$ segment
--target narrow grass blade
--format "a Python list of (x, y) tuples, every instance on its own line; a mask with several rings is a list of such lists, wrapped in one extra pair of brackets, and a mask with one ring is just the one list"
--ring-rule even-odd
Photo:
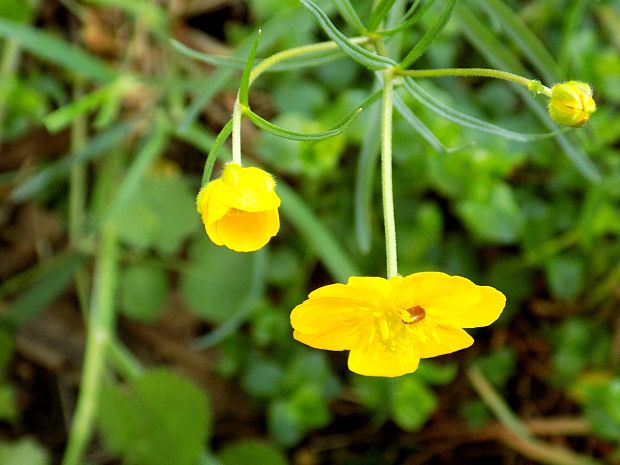
[(325, 33), (335, 42), (353, 59), (364, 66), (370, 69), (375, 70), (385, 69), (397, 65), (394, 61), (388, 58), (376, 54), (352, 42), (334, 26), (325, 13), (311, 0), (301, 0), (301, 2), (315, 18)]
[(415, 11), (418, 2), (414, 2), (410, 8), (403, 17), (402, 22), (390, 28), (377, 31), (377, 33), (383, 36), (389, 36), (405, 29), (409, 29), (416, 23), (420, 20), (433, 4), (433, 0), (426, 0), (422, 5), (417, 11)]
[(36, 55), (43, 60), (57, 64), (67, 69), (97, 81), (111, 81), (118, 75), (104, 63), (94, 57), (84, 50), (55, 36), (27, 25), (16, 23), (0, 18), (0, 37), (14, 40), (19, 43), (21, 47)]
[(148, 169), (161, 154), (167, 146), (169, 134), (169, 125), (164, 115), (160, 113), (156, 116), (154, 124), (150, 132), (143, 138), (142, 145), (135, 158), (130, 166), (124, 179), (118, 189), (118, 192), (112, 203), (105, 214), (102, 224), (113, 218), (122, 210), (132, 197), (137, 194), (140, 183)]
[(445, 7), (437, 17), (429, 29), (416, 44), (410, 52), (404, 58), (399, 65), (402, 68), (406, 68), (410, 66), (425, 52), (435, 38), (442, 30), (450, 18), (456, 4), (456, 0), (447, 0)]
[(50, 259), (51, 263), (47, 264), (35, 279), (30, 287), (13, 299), (8, 312), (2, 315), (0, 321), (14, 327), (18, 327), (26, 323), (35, 317), (58, 297), (67, 287), (78, 269), (85, 261), (84, 257), (76, 253), (72, 253)]
[(83, 149), (65, 156), (54, 162), (27, 179), (14, 190), (11, 194), (11, 200), (18, 202), (22, 202), (31, 198), (46, 188), (52, 183), (67, 176), (74, 163), (85, 163), (109, 151), (124, 140), (125, 140), (135, 121), (131, 120), (122, 122), (93, 137)]
[(333, 235), (314, 214), (301, 198), (289, 187), (280, 180), (277, 186), (277, 191), (282, 201), (280, 209), (285, 217), (299, 232), (335, 279), (345, 283), (350, 276), (360, 276), (360, 270)]
[(239, 57), (231, 56), (216, 55), (200, 52), (187, 46), (184, 44), (174, 39), (170, 39), (170, 43), (173, 49), (179, 53), (189, 58), (209, 64), (222, 67), (233, 68), (243, 70), (247, 61)]

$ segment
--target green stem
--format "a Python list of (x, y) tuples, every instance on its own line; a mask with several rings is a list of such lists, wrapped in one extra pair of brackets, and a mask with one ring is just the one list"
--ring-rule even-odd
[(241, 127), (242, 111), (242, 107), (239, 101), (239, 96), (237, 96), (234, 105), (232, 119), (232, 162), (241, 165)]
[(393, 93), (392, 70), (389, 70), (384, 73), (381, 119), (382, 123), (381, 130), (381, 160), (382, 182), (382, 191), (384, 222), (386, 249), (387, 279), (398, 275), (396, 234), (395, 225), (393, 193), (392, 176), (392, 116), (393, 108), (392, 95)]
[(542, 85), (539, 81), (526, 78), (509, 72), (485, 68), (445, 68), (443, 69), (413, 70), (396, 70), (397, 74), (415, 78), (438, 77), (456, 76), (465, 77), (489, 77), (514, 82), (538, 93), (542, 93), (548, 96), (551, 96), (551, 90), (547, 87)]
[[(0, 78), (2, 81), (11, 85), (19, 63), (20, 51), (19, 43), (13, 39), (7, 39), (4, 48), (0, 64)], [(5, 119), (8, 106), (8, 96), (5, 91), (0, 94), (0, 147), (2, 143), (2, 139), (4, 120)]]
[(90, 311), (90, 316), (87, 326), (87, 335), (83, 371), (75, 416), (71, 425), (68, 443), (61, 465), (80, 465), (82, 457), (92, 433), (97, 409), (104, 371), (106, 355), (112, 336), (114, 317), (114, 300), (116, 281), (118, 254), (118, 244), (115, 233), (110, 226), (104, 226), (102, 230), (101, 243), (97, 261), (93, 296)]

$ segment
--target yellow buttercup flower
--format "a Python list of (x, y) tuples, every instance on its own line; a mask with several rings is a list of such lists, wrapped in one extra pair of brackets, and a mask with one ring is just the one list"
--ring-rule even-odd
[(587, 83), (576, 81), (569, 81), (554, 85), (551, 89), (551, 95), (548, 107), (550, 117), (558, 124), (571, 127), (582, 127), (596, 110), (596, 106), (591, 88)]
[(258, 250), (268, 243), (271, 238), (277, 234), (280, 225), (278, 210), (280, 200), (275, 191), (275, 181), (270, 174), (256, 167), (243, 167), (235, 163), (229, 163), (225, 168), (221, 177), (206, 184), (200, 191), (197, 198), (197, 209), (200, 214), (209, 238), (217, 245), (222, 245), (239, 252), (246, 252)]
[(346, 284), (334, 284), (322, 287), (312, 292), (307, 300), (293, 309), (290, 317), (295, 339), (314, 348), (337, 351), (349, 350), (348, 366), (350, 370), (361, 375), (393, 377), (413, 372), (417, 369), (420, 359), (446, 354), (471, 346), (474, 340), (462, 329), (486, 326), (494, 322), (500, 315), (505, 305), (505, 295), (492, 287), (476, 285), (467, 279), (438, 272), (421, 272), (404, 277), (396, 276), (388, 280), (377, 277), (351, 277)]

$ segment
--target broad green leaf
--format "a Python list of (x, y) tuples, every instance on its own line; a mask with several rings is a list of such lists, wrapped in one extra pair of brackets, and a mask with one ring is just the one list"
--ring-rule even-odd
[(49, 454), (39, 443), (32, 439), (28, 438), (23, 438), (13, 442), (6, 442), (0, 443), (0, 464), (5, 465), (49, 465), (51, 461)]
[(439, 402), (437, 396), (422, 382), (414, 376), (408, 375), (396, 379), (392, 387), (392, 394), (390, 404), (391, 416), (395, 423), (405, 431), (417, 431), (424, 425), (436, 408)]
[(121, 241), (139, 250), (146, 251), (151, 249), (166, 255), (173, 255), (178, 253), (184, 242), (188, 237), (201, 229), (198, 215), (195, 208), (195, 194), (190, 187), (188, 182), (178, 174), (155, 173), (146, 174), (136, 187), (136, 193), (130, 197), (125, 205), (121, 208), (112, 219), (115, 223), (118, 236)]
[(586, 417), (589, 421), (595, 434), (600, 437), (608, 441), (616, 441), (620, 440), (620, 379), (615, 378), (605, 383), (598, 383), (585, 387), (584, 412)]
[(166, 271), (159, 267), (146, 264), (142, 265), (131, 265), (122, 270), (121, 277), (119, 281), (120, 287), (120, 307), (122, 312), (128, 317), (147, 322), (151, 322), (155, 320), (159, 314), (165, 301), (169, 294), (170, 288)]
[(512, 376), (514, 376), (517, 368), (516, 364), (517, 360), (515, 351), (511, 348), (505, 347), (488, 354), (477, 357), (474, 361), (473, 364), (485, 377), (492, 385), (499, 389), (503, 389), (506, 385)]
[(439, 14), (431, 26), (425, 33), (416, 43), (416, 44), (400, 63), (399, 67), (406, 69), (414, 63), (428, 48), (447, 23), (450, 18), (456, 4), (457, 0), (447, 0), (444, 9)]
[(247, 301), (253, 278), (252, 262), (254, 261), (252, 254), (235, 252), (226, 248), (213, 245), (205, 235), (201, 237), (190, 247), (189, 256), (189, 264), (180, 277), (180, 288), (183, 299), (192, 311), (206, 320), (215, 323), (224, 323), (235, 317), (247, 307)]
[(83, 148), (63, 157), (37, 172), (22, 183), (11, 193), (11, 199), (16, 202), (22, 202), (31, 198), (46, 188), (51, 184), (65, 177), (69, 174), (70, 168), (76, 163), (85, 163), (94, 159), (103, 154), (108, 152), (126, 138), (134, 123), (133, 119), (130, 121), (123, 121), (111, 127), (91, 138)]
[(209, 333), (201, 337), (194, 343), (194, 347), (201, 350), (207, 348), (212, 347), (218, 344), (231, 334), (238, 330), (241, 325), (247, 320), (255, 309), (257, 303), (263, 295), (265, 291), (265, 286), (268, 263), (267, 254), (265, 250), (260, 250), (252, 253), (252, 264), (251, 275), (249, 285), (245, 293), (245, 298), (240, 303), (234, 314), (228, 318), (219, 326)]
[(156, 369), (148, 371), (124, 388), (120, 386), (106, 386), (102, 392), (101, 405), (106, 407), (99, 410), (99, 423), (103, 441), (109, 451), (123, 458), (123, 463), (127, 465), (195, 465), (211, 432), (212, 422), (211, 411), (204, 392), (187, 380), (166, 369)]
[(381, 56), (369, 51), (362, 47), (352, 42), (334, 26), (325, 13), (311, 0), (301, 0), (301, 2), (315, 18), (321, 27), (328, 36), (341, 47), (344, 52), (348, 54), (351, 58), (370, 69), (374, 70), (385, 69), (397, 65), (394, 61), (388, 58)]
[(467, 199), (459, 202), (457, 206), (457, 212), (472, 232), (477, 236), (483, 239), (502, 244), (508, 244), (515, 243), (520, 237), (524, 223), (524, 217), (508, 185), (502, 183), (498, 183), (488, 190), (483, 198)]
[(349, 25), (356, 29), (358, 33), (362, 34), (366, 34), (366, 29), (364, 25), (358, 15), (354, 7), (349, 0), (334, 0), (334, 3), (342, 16)]
[(421, 361), (418, 369), (414, 375), (429, 384), (436, 385), (443, 385), (452, 382), (456, 377), (458, 368), (456, 363), (452, 362), (449, 362), (445, 364), (441, 364), (426, 359)]
[(356, 120), (363, 108), (358, 108), (345, 117), (344, 122), (340, 125), (330, 130), (321, 132), (311, 133), (302, 133), (281, 127), (268, 121), (256, 114), (246, 107), (243, 112), (252, 122), (262, 129), (271, 133), (277, 136), (293, 140), (302, 141), (317, 141), (329, 138), (342, 133), (347, 130), (350, 125)]
[(218, 452), (217, 457), (222, 465), (287, 465), (288, 461), (282, 451), (270, 443), (257, 440), (243, 440), (227, 445)]
[(116, 72), (112, 70), (105, 64), (74, 44), (69, 43), (51, 34), (24, 24), (17, 23), (0, 18), (0, 37), (15, 40), (25, 49), (36, 55), (43, 60), (55, 63), (65, 68), (98, 81), (111, 81), (116, 76)]
[(550, 290), (553, 296), (559, 299), (568, 300), (576, 298), (583, 290), (585, 274), (585, 264), (583, 258), (577, 255), (571, 254), (562, 254), (551, 258), (545, 262), (545, 271)]
[(27, 23), (32, 19), (33, 8), (30, 2), (23, 0), (3, 0), (0, 4), (0, 19), (4, 19), (17, 22), (15, 23)]
[(241, 384), (247, 393), (255, 397), (269, 399), (277, 396), (280, 390), (282, 381), (284, 374), (282, 367), (276, 361), (263, 357), (251, 357), (246, 370), (241, 379)]

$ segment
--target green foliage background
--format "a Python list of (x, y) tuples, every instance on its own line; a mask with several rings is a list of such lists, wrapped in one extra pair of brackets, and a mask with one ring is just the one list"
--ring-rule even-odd
[[(565, 439), (560, 446), (523, 434), (550, 454), (530, 455), (516, 445), (490, 446), (476, 457), (550, 463), (616, 463), (620, 454), (620, 319), (620, 4), (613, 0), (462, 1), (414, 68), (495, 67), (541, 80), (547, 85), (572, 78), (592, 84), (598, 109), (586, 127), (550, 139), (520, 142), (455, 124), (402, 91), (399, 95), (423, 126), (394, 112), (394, 185), (400, 273), (436, 269), (497, 287), (507, 295), (509, 306), (496, 326), (475, 331), (476, 346), (465, 352), (422, 363), (418, 372), (396, 379), (365, 378), (346, 372), (346, 356), (312, 350), (293, 341), (287, 315), (314, 288), (355, 274), (383, 276), (385, 267), (377, 160), (379, 136), (378, 104), (368, 107), (346, 132), (319, 142), (297, 142), (256, 130), (244, 120), (243, 151), (247, 160), (265, 167), (277, 177), (283, 228), (267, 248), (253, 254), (237, 254), (209, 244), (193, 205), (206, 155), (230, 113), (242, 73), (236, 67), (206, 65), (181, 53), (169, 41), (173, 38), (208, 53), (245, 59), (258, 27), (263, 28), (257, 59), (282, 50), (327, 39), (308, 11), (292, 0), (255, 0), (196, 16), (165, 2), (103, 0), (75, 2), (4, 0), (0, 5), (0, 150), (10, 153), (38, 132), (67, 135), (63, 148), (50, 156), (36, 151), (16, 164), (3, 163), (0, 183), (4, 226), (31, 204), (58, 217), (63, 239), (49, 252), (2, 276), (0, 291), (0, 463), (12, 465), (57, 463), (64, 445), (27, 429), (27, 404), (19, 401), (15, 337), (63, 296), (72, 295), (75, 313), (87, 313), (93, 264), (101, 262), (102, 238), (110, 227), (120, 247), (113, 306), (119, 316), (108, 361), (96, 428), (103, 441), (90, 445), (89, 463), (115, 463), (93, 458), (98, 447), (131, 465), (174, 464), (253, 464), (307, 463), (360, 464), (410, 463), (432, 440), (423, 432), (457, 425), (457, 439), (504, 427), (513, 435), (532, 418), (581, 420), (576, 440)], [(327, 131), (374, 90), (377, 82), (373, 73), (343, 55), (312, 68), (296, 67), (263, 75), (250, 89), (253, 110), (280, 126), (299, 132)], [(258, 412), (245, 434), (221, 433), (209, 385), (195, 373), (181, 373), (140, 352), (127, 350), (122, 328), (137, 324), (150, 329), (170, 319), (171, 301), (194, 320), (193, 331), (179, 342), (189, 351), (212, 360), (209, 379), (240, 388), (236, 395)], [(548, 133), (543, 100), (504, 82), (484, 79), (443, 78), (418, 80), (420, 87), (448, 106), (514, 132)], [(420, 21), (387, 42), (393, 52), (410, 50), (431, 27), (446, 2), (437, 0)], [(92, 18), (111, 16), (119, 23), (120, 52), (96, 47)], [(347, 36), (358, 35), (331, 1), (318, 2)], [(371, 0), (353, 2), (363, 22), (370, 16)], [(486, 380), (486, 391), (467, 379), (472, 370)], [(17, 246), (3, 235), (2, 254)], [(324, 446), (335, 435), (344, 438), (340, 446)], [(229, 161), (230, 150), (223, 148), (219, 160)], [(370, 433), (373, 445), (360, 438)]]

